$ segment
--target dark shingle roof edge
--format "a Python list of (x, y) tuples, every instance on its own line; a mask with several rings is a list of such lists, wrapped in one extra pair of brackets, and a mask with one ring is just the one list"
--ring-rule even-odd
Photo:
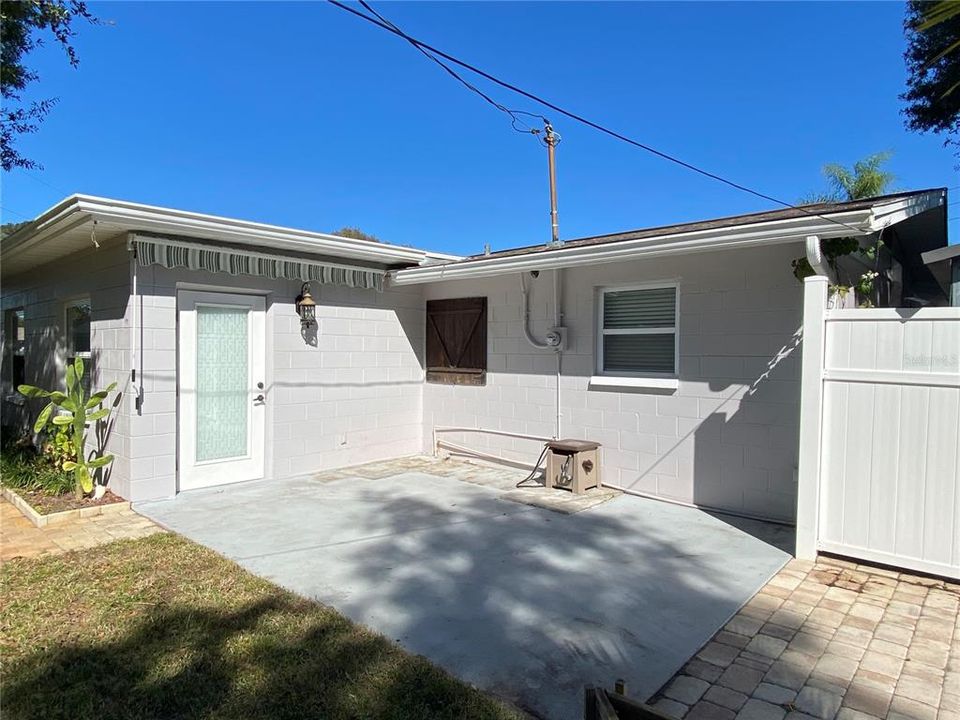
[(817, 217), (867, 209), (875, 205), (934, 192), (946, 192), (946, 188), (932, 188), (920, 190), (900, 192), (850, 201), (811, 204), (774, 210), (762, 211), (699, 221), (652, 227), (566, 240), (557, 248), (545, 244), (533, 245), (468, 256), (455, 264), (468, 263), (472, 261), (550, 252), (555, 250), (594, 245), (603, 245), (673, 234), (734, 227), (810, 216)]

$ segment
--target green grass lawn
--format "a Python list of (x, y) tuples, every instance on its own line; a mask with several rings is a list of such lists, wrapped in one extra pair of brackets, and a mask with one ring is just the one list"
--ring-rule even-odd
[(170, 533), (60, 556), (9, 562), (2, 569), (2, 601), (0, 605), (0, 652), (2, 656), (2, 713), (5, 720), (20, 718), (308, 718), (464, 718), (515, 719), (520, 716), (508, 708), (325, 606), (300, 598), (250, 574), (215, 553)]

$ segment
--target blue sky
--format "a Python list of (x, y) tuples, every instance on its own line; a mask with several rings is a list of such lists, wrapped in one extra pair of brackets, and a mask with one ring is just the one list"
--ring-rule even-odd
[[(545, 151), (531, 136), (515, 133), (507, 118), (455, 82), (404, 42), (325, 3), (129, 3), (90, 4), (108, 26), (78, 25), (79, 69), (71, 69), (52, 42), (28, 58), (42, 76), (31, 96), (61, 98), (39, 133), (23, 139), (21, 150), (44, 165), (44, 171), (3, 173), (4, 222), (36, 214), (73, 191), (325, 231), (352, 224), (392, 242), (463, 254), (549, 240)], [(819, 168), (826, 162), (849, 163), (872, 152), (891, 149), (897, 189), (960, 185), (953, 157), (938, 138), (906, 132), (898, 96), (904, 89), (902, 3), (409, 3), (387, 2), (374, 5), (407, 32), (557, 103), (664, 151), (789, 202), (823, 186)], [(567, 238), (766, 209), (771, 204), (703, 178), (485, 84), (481, 85), (508, 107), (546, 113), (564, 139), (557, 153), (561, 237)]]

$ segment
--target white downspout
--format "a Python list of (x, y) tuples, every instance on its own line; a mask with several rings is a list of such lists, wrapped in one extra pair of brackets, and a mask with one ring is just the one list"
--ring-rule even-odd
[(806, 257), (808, 262), (816, 275), (824, 276), (829, 278), (829, 268), (823, 257), (819, 236), (812, 235), (806, 237)]

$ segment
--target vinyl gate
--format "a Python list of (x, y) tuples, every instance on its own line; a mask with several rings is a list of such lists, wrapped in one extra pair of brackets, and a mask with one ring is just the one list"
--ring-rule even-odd
[[(826, 284), (812, 278), (806, 289), (800, 483), (798, 511), (798, 551), (809, 556), (818, 550), (960, 579), (960, 308), (825, 310)], [(819, 445), (816, 459), (812, 444)]]

